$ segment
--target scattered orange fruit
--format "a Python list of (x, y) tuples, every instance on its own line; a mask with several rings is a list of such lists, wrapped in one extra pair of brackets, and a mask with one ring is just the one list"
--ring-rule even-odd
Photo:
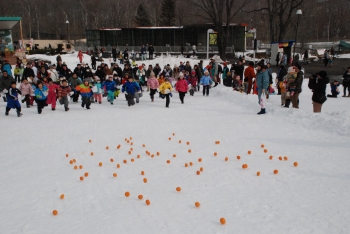
[(117, 164), (116, 167), (119, 168), (120, 168), (120, 164)]
[(106, 146), (106, 150), (110, 149), (109, 148), (109, 146)]
[(251, 151), (248, 151), (249, 156), (251, 153)]
[(79, 165), (79, 169), (82, 169), (84, 167), (81, 165)]
[(181, 139), (180, 141), (179, 139), (179, 143), (182, 143)]
[(199, 202), (195, 202), (195, 206), (198, 207), (200, 207), (200, 203)]
[(294, 162), (293, 164), (296, 168), (298, 166), (298, 162)]
[(99, 166), (102, 167), (102, 162), (99, 162)]
[(185, 163), (185, 167), (188, 167), (188, 165), (189, 164)]
[(181, 190), (181, 187), (177, 187), (176, 190), (178, 192), (182, 191)]
[(145, 183), (147, 183), (147, 178), (144, 178), (143, 181)]
[(133, 142), (129, 143), (132, 145), (133, 145)]
[(273, 156), (270, 156), (269, 159), (272, 160), (273, 158)]
[(171, 161), (169, 160), (167, 160), (167, 162), (169, 165)]
[(86, 177), (88, 177), (89, 173), (87, 172), (83, 175)]
[(80, 180), (83, 181), (84, 179), (83, 175), (82, 177), (81, 175)]
[(154, 154), (153, 155), (152, 153), (151, 158), (154, 158)]
[(113, 173), (113, 177), (117, 177), (117, 173)]
[(257, 174), (257, 176), (260, 176), (260, 171), (258, 171)]
[(283, 157), (279, 156), (279, 160), (282, 160), (282, 158)]
[(176, 154), (173, 154), (174, 159), (176, 156)]
[(53, 215), (57, 215), (58, 213), (58, 211), (57, 210), (53, 210), (52, 214), (53, 212)]
[(225, 218), (220, 218), (220, 222), (222, 225), (226, 224), (226, 222)]
[(125, 192), (125, 196), (128, 197), (130, 196), (130, 192)]
[(202, 162), (202, 158), (200, 158), (199, 157), (198, 162)]
[(192, 152), (191, 149), (188, 149), (188, 152), (191, 153)]
[(120, 149), (121, 145), (119, 145), (118, 144), (117, 149)]
[(284, 156), (284, 160), (287, 161), (288, 159), (288, 157), (286, 156)]
[(130, 156), (132, 152), (130, 151), (128, 151), (128, 153)]
[(74, 161), (70, 160), (70, 164), (73, 164), (73, 162)]
[(187, 145), (190, 145), (190, 142), (187, 142)]
[(138, 199), (142, 200), (143, 199), (143, 195), (139, 194), (141, 195), (138, 195)]
[(76, 161), (76, 159), (73, 159), (74, 164)]
[(64, 199), (65, 195), (63, 194), (61, 194), (60, 197), (60, 199)]
[(130, 151), (133, 151), (133, 148), (130, 148)]
[(217, 156), (217, 152), (214, 152), (214, 156)]
[(189, 163), (191, 167), (193, 164), (192, 162)]
[(141, 175), (144, 175), (144, 171), (141, 171)]
[(171, 134), (174, 136), (175, 136), (175, 133)]
[(264, 149), (264, 153), (267, 153), (269, 151), (266, 149)]
[(171, 140), (171, 137), (169, 137), (169, 140)]
[(237, 156), (237, 159), (240, 160), (242, 158), (239, 156)]
[(134, 160), (135, 159), (131, 158), (131, 162), (134, 162)]
[(148, 200), (145, 201), (146, 205), (150, 205), (150, 201)]
[(112, 162), (114, 162), (114, 159), (112, 158), (109, 160)]
[(93, 141), (89, 140), (90, 143)]
[(248, 165), (247, 164), (243, 164), (242, 167), (243, 169), (247, 169), (248, 167)]
[(66, 154), (66, 157), (69, 157), (69, 154)]
[(227, 158), (226, 156), (225, 161), (228, 161), (228, 157)]
[(132, 137), (130, 137), (130, 140), (132, 140)]
[(158, 155), (156, 156), (160, 156), (160, 152), (155, 153)]
[(124, 163), (126, 164), (127, 162), (128, 161), (124, 159), (123, 162)]
[(261, 144), (261, 148), (264, 148), (265, 147), (264, 144)]
[(75, 164), (74, 169), (76, 170), (78, 168)]
[(140, 155), (137, 155), (137, 158), (140, 158)]
[(200, 167), (200, 170), (202, 173), (204, 169), (202, 168), (204, 167)]
[(274, 170), (273, 172), (274, 174), (278, 174), (278, 170)]
[(143, 144), (142, 147), (145, 147), (147, 145)]
[(128, 141), (127, 139), (127, 143), (130, 143), (129, 139)]
[(196, 174), (199, 175), (200, 175), (200, 171), (197, 171)]
[(94, 152), (91, 152), (90, 155), (93, 156), (94, 154)]

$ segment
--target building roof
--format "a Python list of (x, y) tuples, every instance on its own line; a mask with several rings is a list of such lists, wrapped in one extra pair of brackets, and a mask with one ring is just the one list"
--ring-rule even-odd
[(21, 17), (0, 17), (0, 30), (9, 30), (13, 28), (17, 23), (17, 22), (21, 20)]

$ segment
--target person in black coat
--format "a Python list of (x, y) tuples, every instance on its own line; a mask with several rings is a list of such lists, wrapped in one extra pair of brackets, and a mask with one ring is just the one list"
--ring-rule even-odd
[(121, 78), (122, 76), (122, 69), (118, 66), (120, 65), (116, 64), (114, 65), (112, 70), (114, 71), (112, 72), (116, 72), (117, 76), (117, 77)]
[(151, 43), (148, 49), (149, 53), (149, 59), (152, 60), (153, 58), (154, 48), (152, 44)]
[(154, 69), (153, 70), (154, 73), (157, 78), (160, 74), (161, 70), (161, 69), (158, 63), (157, 63)]
[(77, 64), (77, 67), (74, 69), (73, 73), (76, 73), (78, 76), (79, 77), (83, 80), (85, 76), (84, 75), (85, 71), (84, 67), (81, 66), (81, 64)]
[(287, 74), (288, 73), (284, 65), (281, 65), (279, 69), (279, 71), (277, 77), (278, 83), (277, 81), (278, 93), (277, 95), (281, 95), (281, 90), (279, 86), (279, 83), (284, 81), (283, 80), (283, 79)]
[(112, 47), (112, 53), (113, 61), (116, 62), (117, 55), (117, 51), (115, 47)]
[(33, 79), (35, 76), (33, 69), (31, 68), (31, 64), (29, 63), (27, 63), (26, 67), (23, 72), (22, 76), (22, 80), (24, 78), (32, 77)]
[(313, 94), (312, 96), (313, 106), (313, 112), (316, 113), (320, 113), (323, 103), (327, 100), (326, 95), (326, 87), (329, 82), (329, 79), (327, 75), (327, 72), (323, 71), (320, 71), (320, 72), (316, 74), (309, 78), (309, 82), (308, 87), (312, 90)]
[(105, 74), (101, 67), (102, 66), (98, 66), (96, 71), (95, 74), (97, 76), (100, 78), (101, 82), (105, 81)]
[(92, 54), (91, 57), (91, 63), (92, 69), (96, 70), (96, 64), (97, 60), (95, 56)]
[(350, 67), (348, 67), (346, 72), (344, 73), (343, 77), (342, 86), (343, 84), (344, 95), (341, 97), (346, 97), (346, 91), (348, 88), (348, 93), (349, 93), (347, 97), (350, 97)]

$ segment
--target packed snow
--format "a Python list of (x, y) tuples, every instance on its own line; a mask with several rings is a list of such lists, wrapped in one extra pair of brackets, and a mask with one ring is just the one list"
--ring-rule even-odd
[[(123, 95), (119, 96), (112, 107), (104, 98), (102, 104), (92, 104), (90, 111), (70, 102), (70, 112), (65, 112), (63, 106), (58, 105), (55, 112), (47, 106), (39, 116), (35, 107), (27, 109), (22, 105), (23, 116), (18, 118), (12, 109), (9, 116), (0, 115), (2, 126), (2, 162), (0, 166), (0, 233), (214, 233), (348, 233), (350, 229), (350, 189), (349, 154), (350, 114), (348, 108), (349, 98), (328, 99), (323, 106), (321, 114), (312, 114), (311, 92), (305, 79), (300, 97), (300, 109), (288, 109), (280, 107), (280, 96), (272, 95), (268, 98), (267, 114), (262, 116), (256, 114), (260, 109), (257, 96), (242, 94), (221, 85), (211, 89), (209, 97), (203, 97), (201, 91), (185, 98), (185, 104), (181, 104), (176, 91), (171, 99), (170, 108), (165, 108), (165, 100), (158, 98), (152, 104), (147, 91), (136, 106), (128, 107)], [(189, 59), (169, 57), (161, 57), (144, 64), (178, 64)], [(78, 60), (74, 54), (61, 57), (73, 70)], [(54, 63), (55, 57), (34, 55), (30, 57), (49, 59)], [(4, 112), (6, 104), (1, 99), (0, 106)], [(220, 218), (225, 218), (225, 225), (220, 224)], [(190, 60), (192, 66), (200, 60)], [(85, 55), (84, 62), (89, 62), (89, 58)], [(200, 202), (200, 207), (195, 207), (195, 202)], [(59, 214), (53, 215), (53, 210), (57, 210)], [(181, 192), (176, 191), (176, 187), (181, 187)], [(139, 194), (143, 194), (143, 199), (138, 199)], [(247, 163), (247, 170), (241, 167)], [(148, 198), (150, 205), (144, 203)], [(184, 167), (192, 162), (193, 166)], [(83, 176), (88, 171), (88, 177)], [(64, 199), (59, 198), (64, 193)]]

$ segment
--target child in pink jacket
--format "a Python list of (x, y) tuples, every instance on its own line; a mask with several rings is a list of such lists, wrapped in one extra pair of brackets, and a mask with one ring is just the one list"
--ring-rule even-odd
[(157, 91), (157, 90), (159, 87), (159, 83), (157, 79), (156, 77), (155, 79), (155, 74), (152, 72), (151, 71), (150, 77), (147, 82), (147, 86), (150, 87), (150, 96), (153, 103), (154, 99), (154, 96)]
[(181, 101), (182, 104), (184, 104), (184, 99), (186, 92), (187, 94), (188, 88), (188, 84), (187, 80), (184, 79), (184, 75), (180, 72), (178, 81), (177, 82), (175, 86), (175, 90), (179, 92), (179, 97)]
[(27, 78), (23, 78), (21, 83), (19, 89), (22, 93), (22, 103), (26, 102), (27, 108), (30, 108), (30, 98), (31, 96), (34, 92), (31, 85), (28, 81)]
[(51, 104), (51, 107), (53, 111), (55, 111), (56, 103), (57, 100), (56, 91), (57, 90), (61, 87), (53, 83), (53, 81), (50, 77), (48, 80), (48, 84), (47, 86), (48, 90), (48, 94), (46, 102), (46, 104)]

